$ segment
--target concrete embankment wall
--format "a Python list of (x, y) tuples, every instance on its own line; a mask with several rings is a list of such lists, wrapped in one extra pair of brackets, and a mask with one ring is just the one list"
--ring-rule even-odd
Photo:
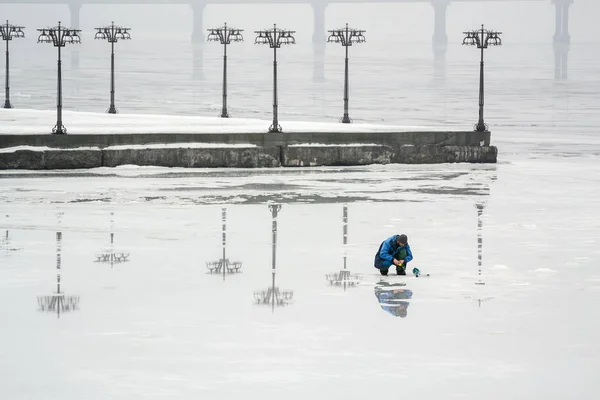
[[(176, 167), (238, 167), (242, 168), (353, 165), (404, 163), (418, 164), (466, 162), (473, 163), (496, 163), (497, 149), (490, 145), (491, 132), (458, 131), (454, 132), (305, 132), (283, 133), (227, 133), (167, 134), (163, 133), (134, 134), (0, 135), (0, 169), (73, 169), (130, 165)], [(5, 148), (28, 146), (15, 151), (1, 151)]]
[(0, 153), (0, 169), (82, 169), (100, 167), (114, 167), (123, 165), (208, 168), (213, 167), (261, 168), (270, 167), (281, 167), (333, 166), (401, 163), (420, 164), (465, 162), (470, 163), (496, 163), (497, 149), (493, 146), (444, 146), (426, 145), (422, 146), (408, 145), (399, 146), (369, 145), (321, 146), (309, 145), (305, 146), (234, 147), (188, 148), (80, 149), (19, 150), (12, 152)]

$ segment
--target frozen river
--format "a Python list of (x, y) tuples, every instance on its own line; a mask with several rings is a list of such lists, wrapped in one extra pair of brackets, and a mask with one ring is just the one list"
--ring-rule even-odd
[[(591, 155), (571, 157), (562, 154), (578, 146), (562, 145), (560, 155), (550, 149), (533, 150), (525, 144), (514, 144), (515, 153), (496, 165), (384, 166), (298, 170), (179, 170), (151, 168), (125, 168), (63, 173), (6, 172), (1, 174), (2, 248), (0, 255), (0, 311), (4, 328), (0, 330), (0, 373), (7, 398), (95, 399), (116, 398), (188, 398), (205, 395), (211, 398), (262, 397), (300, 399), (332, 393), (353, 399), (396, 392), (420, 398), (594, 398), (600, 388), (595, 376), (600, 367), (599, 324), (594, 308), (600, 299), (599, 245), (600, 165), (591, 145)], [(379, 241), (395, 233), (407, 233), (416, 258), (412, 264), (431, 277), (388, 277), (384, 287), (371, 263)], [(285, 306), (256, 305), (255, 294), (272, 287), (272, 217), (268, 202), (282, 203), (277, 219), (276, 287), (292, 296)], [(242, 262), (241, 273), (209, 274), (205, 263), (221, 259), (222, 208), (226, 208), (227, 259)], [(345, 254), (349, 273), (363, 276), (359, 286), (331, 286), (324, 275), (343, 270)], [(57, 245), (60, 249), (60, 286), (66, 309), (59, 315), (47, 298), (57, 291)], [(99, 263), (97, 257), (111, 252), (128, 257), (126, 263)], [(396, 298), (381, 305), (375, 294), (383, 288)], [(342, 242), (344, 203), (348, 211), (347, 246)], [(482, 268), (479, 276), (477, 238), (482, 238)]]
[[(0, 399), (228, 399), (385, 398), (442, 399), (596, 399), (600, 392), (600, 359), (598, 305), (600, 301), (600, 118), (597, 47), (572, 45), (569, 81), (553, 81), (551, 46), (512, 45), (489, 51), (486, 120), (492, 128), (492, 144), (499, 146), (498, 164), (253, 170), (185, 170), (150, 168), (124, 168), (69, 172), (1, 171), (0, 175)], [(433, 63), (429, 44), (399, 44), (392, 50), (375, 41), (352, 57), (351, 115), (359, 122), (442, 126), (467, 130), (476, 122), (477, 52), (451, 44), (445, 64)], [(207, 45), (196, 56), (188, 43), (137, 40), (119, 55), (118, 106), (122, 112), (216, 115), (219, 109), (220, 48)], [(328, 48), (320, 62), (314, 61), (311, 47), (298, 45), (281, 53), (281, 112), (284, 129), (286, 119), (336, 121), (341, 115), (341, 49)], [(230, 112), (235, 116), (268, 118), (270, 109), (270, 53), (248, 44), (232, 49)], [(17, 108), (52, 109), (54, 100), (54, 48), (30, 43), (15, 51), (13, 101)], [(103, 111), (106, 106), (105, 46), (91, 43), (81, 50), (78, 68), (66, 57), (65, 108), (83, 111)], [(387, 277), (383, 284), (371, 263), (380, 241), (396, 233), (407, 233), (415, 258), (412, 264), (431, 277)], [(255, 303), (272, 285), (272, 216), (267, 204), (282, 203), (277, 219), (276, 287), (290, 298), (275, 307)], [(209, 275), (206, 263), (221, 259), (222, 208), (226, 208), (227, 258), (243, 263), (239, 273)], [(362, 276), (360, 285), (349, 287), (330, 285), (325, 276), (344, 269), (344, 255), (348, 272)], [(348, 245), (343, 246), (343, 205), (348, 207)], [(96, 262), (112, 252), (123, 262)], [(382, 305), (376, 295), (383, 291), (395, 298)], [(173, 49), (171, 58), (158, 57), (166, 49)], [(62, 296), (56, 297), (58, 271)], [(479, 269), (478, 237), (483, 245)]]

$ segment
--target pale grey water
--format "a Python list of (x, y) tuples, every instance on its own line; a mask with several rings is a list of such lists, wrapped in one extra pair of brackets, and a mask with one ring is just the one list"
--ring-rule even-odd
[[(487, 119), (500, 153), (497, 165), (382, 166), (300, 170), (238, 171), (234, 170), (106, 169), (80, 172), (0, 173), (4, 241), (0, 258), (0, 393), (8, 399), (205, 398), (359, 398), (389, 396), (418, 398), (515, 399), (596, 399), (600, 390), (596, 374), (600, 367), (596, 305), (600, 299), (599, 249), (600, 143), (598, 52), (585, 45), (572, 45), (568, 81), (554, 81), (552, 46), (511, 45), (487, 51)], [(476, 122), (478, 55), (474, 49), (450, 45), (444, 77), (436, 74), (429, 44), (398, 45), (389, 49), (369, 42), (351, 52), (351, 115), (357, 120), (401, 124), (436, 124), (468, 129)], [(185, 41), (153, 43), (141, 39), (118, 45), (118, 106), (122, 112), (216, 115), (220, 107), (220, 45), (204, 45), (204, 79), (194, 79), (193, 47)], [(323, 81), (314, 80), (313, 48), (299, 45), (280, 51), (282, 126), (286, 119), (335, 121), (341, 116), (342, 48), (327, 47)], [(373, 254), (382, 239), (399, 231), (407, 232), (415, 255), (414, 265), (433, 275), (429, 278), (403, 278), (413, 294), (406, 318), (397, 318), (380, 309), (373, 286), (379, 279), (371, 265)], [(238, 116), (270, 116), (271, 51), (248, 44), (230, 47), (231, 114)], [(21, 56), (15, 50), (13, 104), (23, 108), (53, 108), (55, 49), (39, 44), (20, 44)], [(107, 106), (107, 58), (97, 54), (107, 44), (89, 41), (81, 50), (79, 69), (72, 69), (68, 56), (65, 61), (65, 107), (102, 112)], [(278, 235), (277, 286), (295, 292), (292, 303), (274, 311), (254, 305), (253, 293), (271, 284), (271, 218), (266, 201), (282, 201)], [(55, 291), (56, 231), (62, 231), (62, 291), (80, 297), (79, 310), (59, 317), (37, 311), (37, 297)], [(349, 202), (348, 269), (364, 275), (364, 284), (347, 290), (329, 286), (324, 274), (342, 269), (342, 202)], [(242, 274), (223, 278), (206, 274), (205, 262), (220, 258), (221, 206), (228, 207), (228, 256), (244, 263)], [(131, 253), (131, 261), (114, 267), (94, 263), (94, 255), (108, 247), (113, 212), (116, 248)], [(477, 233), (483, 238), (483, 275), (478, 278)], [(479, 232), (476, 204), (486, 204)]]

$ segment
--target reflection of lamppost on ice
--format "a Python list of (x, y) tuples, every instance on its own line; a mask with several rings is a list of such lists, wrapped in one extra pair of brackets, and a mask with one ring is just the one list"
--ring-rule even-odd
[(351, 123), (348, 107), (349, 99), (349, 69), (348, 48), (354, 43), (365, 43), (364, 30), (358, 30), (349, 28), (347, 23), (345, 28), (334, 30), (329, 30), (330, 35), (327, 42), (341, 43), (345, 48), (345, 70), (344, 93), (344, 113), (341, 122), (344, 123)]
[(344, 289), (348, 286), (353, 286), (359, 284), (361, 280), (361, 276), (356, 274), (352, 274), (347, 268), (347, 250), (348, 224), (348, 209), (347, 205), (343, 205), (343, 250), (344, 254), (343, 259), (343, 269), (339, 272), (326, 274), (326, 279), (332, 284), (339, 285), (343, 285)]
[(293, 291), (282, 291), (277, 287), (275, 286), (276, 268), (276, 256), (277, 234), (277, 216), (282, 206), (279, 204), (269, 204), (269, 209), (272, 214), (272, 285), (266, 290), (259, 291), (254, 293), (255, 300), (258, 305), (271, 305), (274, 313), (275, 306), (285, 306), (293, 297)]
[(9, 41), (15, 38), (24, 38), (23, 26), (10, 25), (8, 19), (5, 24), (0, 25), (0, 34), (2, 38), (6, 43), (6, 53), (5, 70), (5, 102), (3, 108), (13, 108), (10, 102), (10, 96), (9, 73)]
[(114, 45), (119, 39), (126, 40), (131, 39), (129, 32), (130, 28), (115, 26), (113, 21), (110, 26), (95, 28), (97, 31), (95, 35), (95, 39), (107, 40), (111, 45), (111, 70), (110, 93), (110, 104), (107, 113), (116, 114), (117, 110), (115, 106), (115, 80)]
[(483, 223), (482, 218), (483, 212), (485, 208), (485, 203), (477, 203), (475, 205), (478, 214), (477, 225), (478, 262), (478, 274), (479, 280), (474, 284), (481, 285), (485, 285), (485, 282), (482, 281), (482, 268), (483, 246), (482, 229)]
[[(5, 236), (0, 239), (1, 248), (7, 251), (8, 251), (9, 241), (9, 231), (8, 227), (6, 227)], [(6, 215), (6, 221), (8, 222), (9, 215)]]
[(484, 25), (482, 25), (481, 29), (467, 32), (462, 32), (466, 35), (463, 41), (463, 45), (476, 45), (478, 49), (481, 49), (480, 71), (479, 94), (479, 117), (478, 122), (475, 127), (475, 131), (487, 131), (488, 129), (484, 121), (483, 111), (484, 107), (484, 49), (487, 49), (489, 45), (501, 45), (502, 41), (499, 36), (503, 32), (492, 31), (484, 29)]
[(129, 262), (130, 253), (121, 252), (115, 251), (114, 246), (114, 218), (113, 220), (114, 213), (111, 212), (111, 220), (110, 247), (103, 252), (99, 253), (95, 255), (96, 260), (94, 262), (106, 264), (110, 264), (111, 268), (113, 268), (115, 264), (119, 264)]
[(21, 247), (19, 247), (11, 246), (10, 241), (8, 223), (9, 215), (6, 215), (6, 229), (4, 234), (0, 239), (0, 250), (2, 250), (5, 256), (8, 256), (12, 251), (16, 251), (21, 250)]
[(209, 270), (209, 273), (221, 273), (224, 281), (227, 273), (237, 273), (241, 272), (242, 262), (236, 261), (230, 262), (226, 255), (226, 208), (222, 208), (222, 258), (217, 261), (206, 262), (206, 265)]
[(277, 28), (275, 23), (273, 29), (254, 31), (258, 35), (255, 40), (255, 44), (267, 44), (274, 50), (273, 73), (273, 122), (269, 129), (268, 133), (278, 133), (282, 132), (282, 129), (278, 122), (278, 104), (277, 81), (277, 49), (281, 47), (282, 44), (295, 44), (295, 39), (293, 35), (295, 31), (279, 29)]
[(38, 43), (52, 43), (58, 50), (58, 65), (57, 80), (58, 84), (57, 99), (57, 123), (51, 132), (54, 134), (66, 134), (67, 130), (62, 123), (62, 71), (61, 48), (65, 46), (68, 43), (80, 43), (81, 41), (79, 34), (82, 30), (66, 28), (59, 22), (58, 26), (50, 28), (38, 29), (41, 33), (38, 38)]
[(78, 310), (79, 308), (79, 296), (67, 296), (61, 292), (61, 250), (62, 232), (57, 232), (56, 235), (56, 253), (57, 285), (57, 291), (51, 295), (45, 296), (38, 296), (38, 310), (41, 312), (52, 313), (56, 313), (59, 319), (61, 313), (66, 313)]
[(223, 27), (218, 28), (208, 29), (209, 33), (207, 40), (210, 41), (217, 41), (224, 46), (223, 51), (223, 76), (222, 97), (223, 95), (222, 111), (220, 117), (224, 118), (228, 118), (229, 116), (227, 109), (227, 45), (233, 42), (239, 42), (243, 41), (243, 37), (241, 33), (243, 30), (229, 27), (228, 28), (226, 22)]

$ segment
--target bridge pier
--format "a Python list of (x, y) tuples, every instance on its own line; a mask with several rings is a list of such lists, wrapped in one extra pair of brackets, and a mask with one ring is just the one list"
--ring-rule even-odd
[(446, 57), (448, 40), (446, 23), (447, 19), (447, 9), (450, 3), (450, 0), (431, 0), (434, 12), (434, 32), (432, 38), (432, 44), (434, 56), (433, 75), (434, 83), (439, 84), (444, 84), (446, 76)]
[(204, 46), (202, 42), (200, 43), (192, 43), (192, 76), (193, 80), (200, 81), (205, 79), (204, 70), (203, 71), (204, 54), (203, 52)]
[(195, 2), (189, 4), (193, 12), (193, 16), (192, 25), (193, 23), (191, 39), (192, 43), (196, 44), (200, 44), (205, 42), (205, 33), (203, 25), (203, 16), (206, 3), (202, 2)]
[(69, 3), (70, 19), (70, 27), (76, 29), (80, 29), (80, 13), (82, 5), (81, 3)]
[[(70, 19), (70, 27), (74, 29), (80, 29), (80, 12), (82, 7), (82, 3), (69, 3)], [(71, 68), (75, 69), (80, 67), (80, 54), (78, 50), (75, 45), (70, 54), (71, 58)]]
[(573, 2), (573, 0), (553, 0), (554, 4), (555, 4), (556, 16), (555, 26), (554, 43), (561, 43), (568, 44), (570, 43), (569, 24), (569, 10), (570, 6)]
[(568, 56), (570, 44), (569, 21), (569, 14), (570, 6), (573, 2), (573, 0), (553, 0), (556, 12), (555, 29), (555, 33), (553, 38), (555, 61), (555, 80), (566, 80), (568, 75)]
[(324, 48), (326, 43), (325, 12), (326, 8), (328, 4), (324, 2), (311, 3), (311, 5), (313, 10), (314, 24), (313, 36), (312, 41), (314, 46), (320, 46)]
[(569, 44), (559, 43), (554, 43), (554, 59), (555, 73), (555, 80), (568, 80), (568, 62), (569, 48)]
[(313, 48), (313, 82), (323, 82), (325, 79), (325, 47), (315, 45)]
[(449, 5), (449, 0), (430, 0), (434, 10), (434, 31), (432, 41), (434, 52), (445, 54), (447, 47), (448, 40), (446, 23), (447, 17), (447, 9)]

